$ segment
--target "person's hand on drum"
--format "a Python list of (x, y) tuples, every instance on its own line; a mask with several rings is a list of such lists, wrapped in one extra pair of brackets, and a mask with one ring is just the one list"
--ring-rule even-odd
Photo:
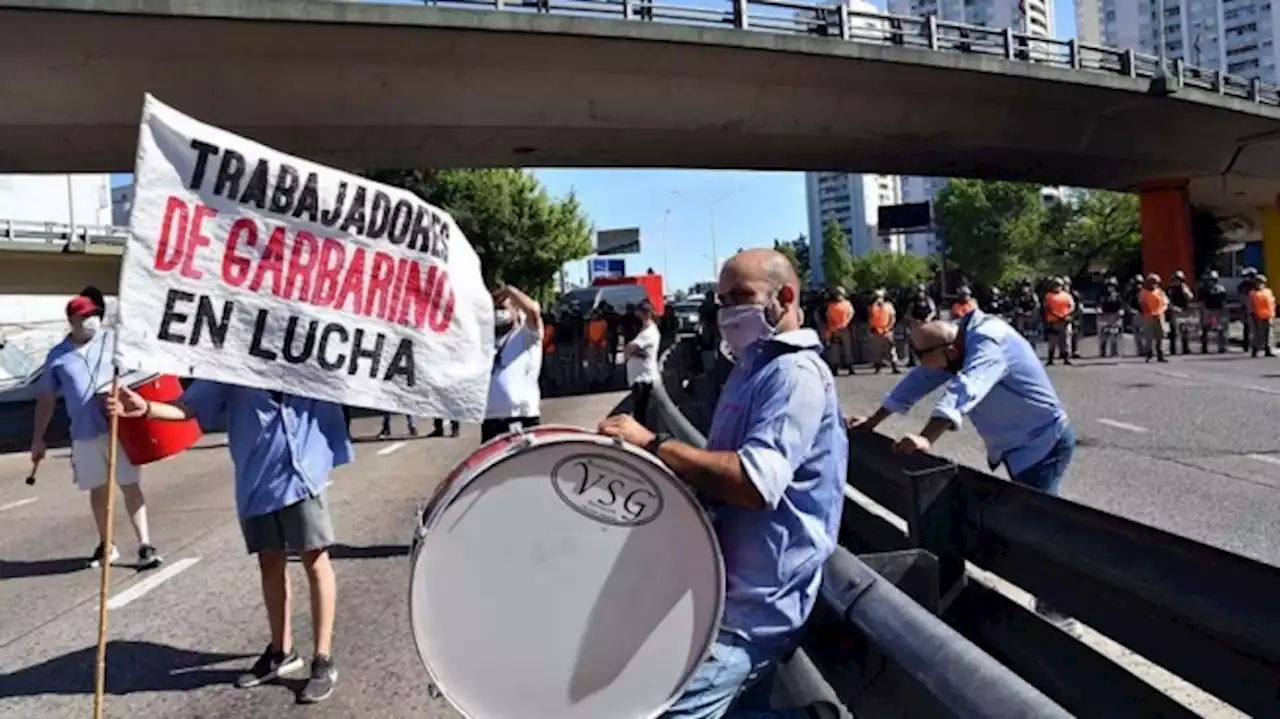
[(619, 414), (607, 418), (599, 424), (598, 431), (607, 436), (620, 438), (629, 443), (641, 447), (647, 447), (657, 436), (628, 414)]

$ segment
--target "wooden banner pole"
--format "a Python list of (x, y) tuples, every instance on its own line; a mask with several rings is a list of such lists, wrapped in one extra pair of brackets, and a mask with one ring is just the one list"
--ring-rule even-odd
[[(107, 491), (99, 597), (99, 621), (95, 667), (94, 700), (94, 719), (103, 719), (104, 709), (108, 608), (111, 560), (114, 537), (114, 500), (116, 492), (116, 478), (118, 447), (119, 417), (113, 413), (109, 418), (109, 441), (106, 492)], [(110, 389), (110, 396), (115, 398), (119, 385), (119, 368), (114, 371)]]

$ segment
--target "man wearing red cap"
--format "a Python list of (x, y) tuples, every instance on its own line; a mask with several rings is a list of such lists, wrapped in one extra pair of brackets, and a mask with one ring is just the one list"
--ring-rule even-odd
[[(49, 352), (37, 385), (40, 393), (36, 405), (31, 457), (34, 464), (44, 458), (47, 448), (44, 438), (60, 395), (70, 421), (71, 459), (74, 482), (78, 488), (89, 492), (92, 511), (99, 530), (100, 541), (88, 565), (96, 568), (104, 561), (115, 561), (120, 557), (117, 547), (104, 547), (106, 516), (109, 427), (100, 393), (104, 392), (112, 376), (113, 332), (101, 328), (103, 308), (90, 297), (76, 296), (67, 303), (66, 312), (71, 329), (67, 337)], [(138, 566), (144, 570), (161, 564), (161, 557), (150, 541), (145, 500), (140, 484), (140, 472), (121, 449), (117, 454), (116, 475), (129, 517), (138, 539)]]

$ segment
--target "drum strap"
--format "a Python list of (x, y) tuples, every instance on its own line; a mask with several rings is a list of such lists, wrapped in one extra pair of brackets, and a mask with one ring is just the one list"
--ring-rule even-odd
[(521, 328), (515, 326), (507, 332), (498, 344), (495, 353), (493, 363), (492, 374), (495, 375), (505, 367), (503, 356), (507, 346), (515, 334)]

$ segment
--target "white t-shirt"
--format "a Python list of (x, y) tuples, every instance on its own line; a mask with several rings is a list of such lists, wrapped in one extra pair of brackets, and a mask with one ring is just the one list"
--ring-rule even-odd
[(522, 325), (508, 333), (507, 339), (498, 341), (499, 351), (492, 374), (487, 403), (486, 418), (499, 419), (514, 417), (540, 417), (540, 391), (539, 382), (543, 356), (541, 337), (527, 326)]
[(658, 359), (660, 340), (660, 334), (656, 324), (650, 323), (627, 345), (644, 351), (644, 357), (627, 357), (626, 364), (627, 381), (629, 386), (638, 382), (652, 383), (659, 380)]

